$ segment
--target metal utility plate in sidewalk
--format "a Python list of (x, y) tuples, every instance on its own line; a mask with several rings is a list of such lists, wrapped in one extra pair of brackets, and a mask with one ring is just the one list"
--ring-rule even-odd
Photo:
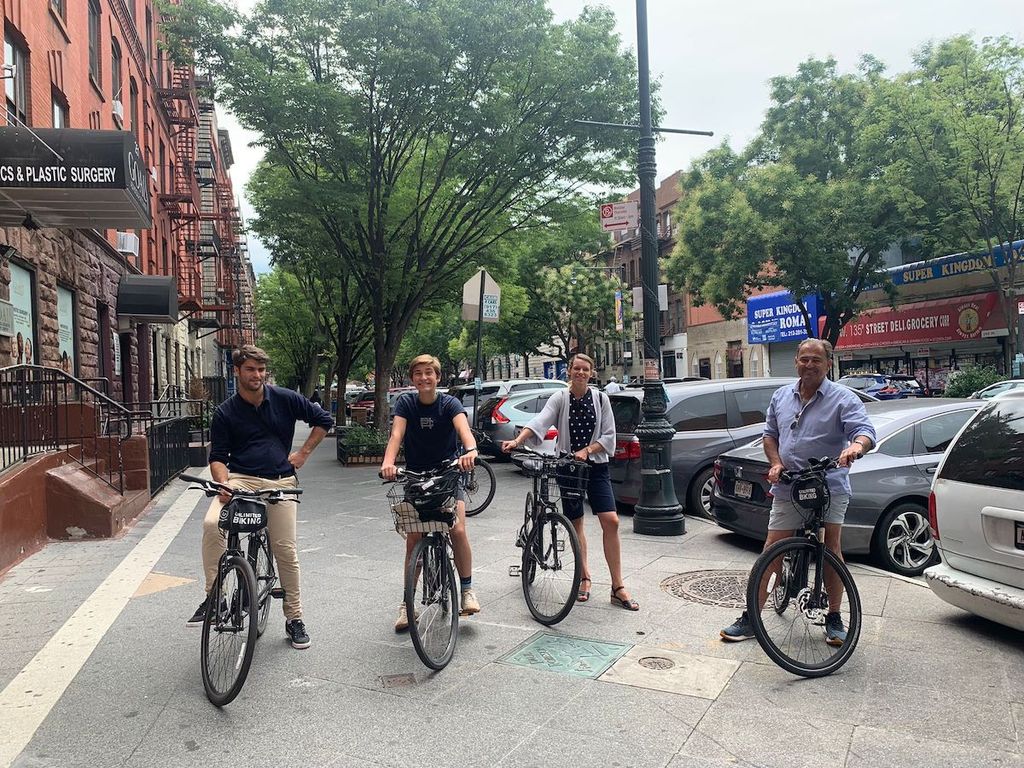
[(598, 678), (633, 646), (628, 644), (598, 641), (590, 639), (543, 632), (538, 632), (511, 651), (496, 660), (501, 663), (589, 678)]
[(600, 681), (710, 699), (718, 697), (740, 665), (738, 661), (687, 653), (655, 647), (634, 646), (620, 658), (600, 677)]

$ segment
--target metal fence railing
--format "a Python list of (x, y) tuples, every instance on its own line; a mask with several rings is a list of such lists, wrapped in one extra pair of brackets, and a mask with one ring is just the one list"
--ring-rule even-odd
[(123, 441), (135, 434), (135, 423), (149, 415), (138, 411), (130, 411), (95, 388), (59, 369), (32, 365), (19, 365), (0, 369), (0, 471), (44, 452), (64, 450), (85, 469), (119, 492), (124, 493)]
[(189, 466), (190, 419), (186, 416), (150, 422), (146, 430), (149, 454), (149, 482), (150, 492), (153, 496), (172, 479)]

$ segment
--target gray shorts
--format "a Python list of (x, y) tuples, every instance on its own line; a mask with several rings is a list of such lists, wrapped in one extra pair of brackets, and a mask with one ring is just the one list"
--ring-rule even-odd
[[(801, 530), (809, 518), (809, 514), (795, 506), (793, 501), (774, 497), (769, 517), (768, 530)], [(829, 524), (842, 524), (850, 501), (849, 495), (831, 495), (831, 505), (824, 521)]]

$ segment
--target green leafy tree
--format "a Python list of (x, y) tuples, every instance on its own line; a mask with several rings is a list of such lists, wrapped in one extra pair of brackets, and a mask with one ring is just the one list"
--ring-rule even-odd
[(261, 344), (269, 354), (276, 381), (283, 386), (300, 387), (309, 394), (312, 390), (320, 356), (330, 344), (321, 332), (316, 318), (296, 277), (282, 268), (274, 268), (271, 272), (260, 276), (257, 283), (255, 295), (255, 308)]
[(994, 265), (997, 248), (1024, 239), (1024, 46), (1008, 38), (986, 39), (979, 44), (964, 35), (923, 47), (915, 57), (915, 68), (880, 90), (875, 108), (874, 139), (880, 155), (889, 159), (884, 178), (890, 186), (907, 190), (900, 202), (909, 218), (917, 222), (925, 254), (938, 255), (958, 251), (987, 252), (993, 257), (992, 282), (1001, 297), (1001, 306), (1011, 332), (1011, 352), (1024, 350), (1018, 331), (1014, 291), (1022, 278), (1020, 250), (1008, 252), (1003, 270)]
[(376, 373), (376, 411), (385, 413), (385, 387), (405, 333), (421, 309), (461, 284), (474, 264), (487, 263), (497, 245), (514, 232), (536, 222), (585, 185), (622, 185), (634, 153), (633, 136), (621, 131), (594, 131), (577, 126), (576, 119), (634, 123), (637, 114), (634, 58), (622, 50), (613, 15), (608, 9), (585, 9), (578, 19), (556, 24), (544, 0), (265, 0), (244, 17), (211, 0), (182, 0), (167, 11), (166, 30), (176, 56), (193, 55), (217, 74), (221, 98), (246, 126), (259, 133), (269, 162), (289, 172), (294, 191), (331, 242), (330, 258), (343, 261), (370, 305)]
[(347, 381), (357, 360), (370, 346), (372, 324), (368, 301), (360, 290), (352, 273), (343, 261), (329, 257), (333, 249), (324, 232), (299, 196), (295, 195), (290, 176), (280, 168), (266, 163), (260, 163), (250, 181), (249, 190), (256, 214), (251, 226), (271, 251), (273, 263), (287, 270), (294, 276), (319, 327), (329, 340), (334, 353), (334, 360), (327, 377), (328, 383), (325, 401), (331, 397), (331, 382), (338, 380), (337, 398), (343, 403)]
[(864, 108), (881, 78), (881, 67), (875, 59), (865, 58), (858, 74), (840, 75), (833, 59), (802, 62), (796, 75), (771, 79), (771, 103), (759, 135), (741, 157), (723, 145), (702, 158), (684, 178), (676, 248), (666, 270), (674, 285), (687, 287), (697, 304), (712, 303), (726, 318), (739, 316), (750, 291), (771, 286), (785, 287), (802, 307), (808, 335), (818, 337), (817, 319), (810, 317), (802, 300), (808, 293), (820, 296), (825, 322), (820, 337), (835, 343), (843, 326), (856, 315), (859, 296), (868, 287), (882, 286), (892, 299), (896, 294), (884, 271), (884, 251), (905, 238), (905, 225), (892, 190), (881, 180), (873, 157), (864, 151)]
[(944, 396), (954, 398), (961, 398), (968, 397), (976, 391), (1003, 380), (1005, 376), (1001, 374), (992, 366), (968, 366), (957, 371), (948, 380)]

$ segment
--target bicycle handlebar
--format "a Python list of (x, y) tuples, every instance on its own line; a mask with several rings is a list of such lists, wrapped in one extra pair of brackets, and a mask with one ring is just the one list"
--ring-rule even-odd
[[(252, 490), (236, 489), (219, 482), (185, 474), (179, 475), (179, 479), (196, 484), (191, 488), (201, 490), (208, 497), (216, 496), (223, 492), (227, 493), (234, 497), (263, 499), (271, 503), (284, 500), (284, 496), (297, 496), (303, 493), (302, 488), (285, 488)], [(294, 499), (297, 503), (299, 499)]]
[(800, 470), (783, 470), (778, 477), (781, 483), (788, 484), (799, 478), (817, 474), (823, 475), (828, 471), (838, 467), (837, 459), (826, 456), (818, 458), (813, 458), (809, 459), (809, 466)]
[[(404, 479), (415, 481), (425, 480), (431, 477), (436, 477), (458, 468), (461, 456), (444, 465), (438, 469), (419, 472), (410, 470), (400, 467), (396, 468), (397, 475), (394, 480), (387, 480), (379, 470), (378, 477), (386, 483), (393, 482), (398, 482)], [(480, 461), (479, 457), (474, 457), (474, 465), (478, 465)]]
[(555, 454), (550, 454), (542, 453), (526, 446), (521, 446), (513, 450), (510, 455), (514, 456), (518, 455), (531, 458), (538, 458), (550, 462), (555, 462), (560, 466), (564, 466), (572, 464), (587, 464), (588, 462), (576, 458), (574, 453), (561, 451)]

